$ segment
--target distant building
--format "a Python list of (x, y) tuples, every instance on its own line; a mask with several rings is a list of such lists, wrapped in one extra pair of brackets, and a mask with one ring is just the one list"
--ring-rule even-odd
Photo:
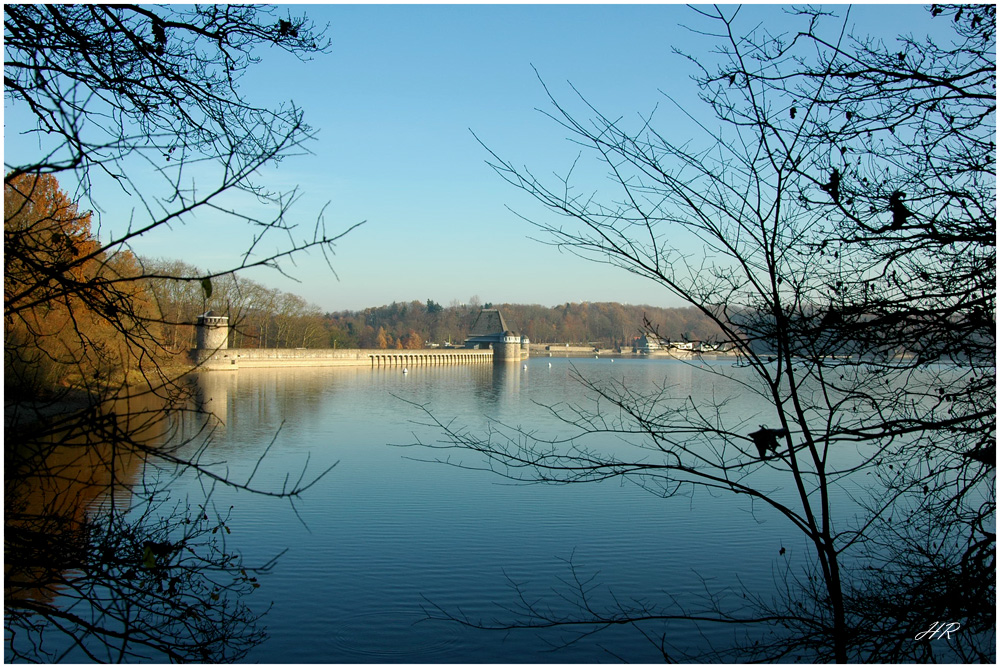
[(497, 309), (482, 309), (471, 327), (469, 336), (464, 343), (464, 348), (490, 348), (493, 344), (501, 342), (505, 333), (511, 332), (501, 312)]
[(643, 335), (635, 340), (632, 351), (641, 354), (648, 354), (661, 351), (669, 344), (658, 338), (650, 335)]
[(719, 349), (718, 345), (703, 342), (691, 341), (673, 342), (650, 335), (644, 335), (634, 340), (632, 349), (634, 353), (643, 354), (664, 353), (668, 353), (672, 351), (703, 352), (715, 351)]
[(502, 314), (498, 309), (484, 309), (480, 311), (470, 330), (470, 336), (464, 341), (464, 347), (468, 349), (481, 349), (492, 348), (494, 352), (494, 362), (515, 361), (528, 357), (528, 339), (518, 334), (509, 327)]

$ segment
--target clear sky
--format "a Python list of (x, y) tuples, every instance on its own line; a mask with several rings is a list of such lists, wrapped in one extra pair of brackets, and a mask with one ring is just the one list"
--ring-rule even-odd
[[(248, 275), (256, 281), (299, 294), (328, 312), (429, 298), (446, 305), (476, 295), (483, 301), (558, 304), (568, 301), (614, 301), (669, 306), (678, 304), (660, 287), (616, 269), (591, 263), (531, 240), (534, 229), (507, 208), (544, 220), (546, 214), (526, 195), (507, 185), (486, 164), (487, 154), (472, 132), (504, 157), (541, 175), (564, 173), (578, 153), (561, 129), (537, 110), (548, 105), (534, 66), (560, 99), (572, 100), (569, 81), (606, 115), (634, 121), (657, 107), (657, 126), (682, 141), (692, 130), (662, 93), (666, 92), (695, 114), (701, 111), (690, 63), (673, 53), (673, 48), (710, 58), (713, 41), (681, 26), (705, 26), (690, 8), (678, 5), (509, 5), (503, 6), (311, 5), (287, 7), (292, 14), (305, 13), (319, 25), (329, 24), (332, 51), (304, 65), (275, 51), (261, 51), (263, 61), (243, 80), (242, 89), (253, 101), (274, 105), (290, 99), (305, 110), (307, 122), (319, 131), (309, 155), (289, 159), (266, 175), (271, 183), (301, 187), (303, 195), (293, 213), (307, 231), (326, 202), (325, 223), (332, 230), (367, 221), (339, 243), (334, 261), (338, 281), (318, 254), (303, 256), (289, 270), (299, 284), (268, 270)], [(249, 238), (204, 216), (135, 243), (137, 254), (181, 259), (207, 269), (230, 266)], [(851, 9), (851, 21), (859, 32), (886, 36), (926, 25), (925, 8), (915, 5), (867, 5)], [(802, 25), (789, 19), (781, 6), (751, 6), (743, 9), (742, 25), (748, 29), (763, 21), (772, 32)], [(10, 132), (18, 119), (6, 103), (5, 150), (26, 150)]]

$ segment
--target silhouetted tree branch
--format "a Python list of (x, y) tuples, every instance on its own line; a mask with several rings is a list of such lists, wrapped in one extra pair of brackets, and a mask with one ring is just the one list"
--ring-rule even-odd
[[(532, 220), (558, 248), (644, 276), (712, 319), (740, 360), (734, 367), (693, 365), (725, 387), (758, 396), (766, 424), (752, 424), (725, 410), (725, 397), (705, 406), (665, 388), (652, 392), (579, 378), (593, 402), (549, 407), (567, 426), (568, 436), (554, 441), (496, 423), (480, 435), (428, 414), (426, 423), (444, 436), (425, 447), (475, 452), (481, 459), (439, 459), (457, 466), (486, 469), (513, 480), (562, 484), (626, 478), (665, 498), (707, 488), (753, 499), (795, 526), (813, 547), (812, 561), (774, 601), (759, 601), (752, 615), (738, 615), (719, 600), (710, 620), (766, 621), (782, 629), (774, 641), (755, 640), (718, 655), (738, 660), (937, 661), (934, 647), (913, 637), (936, 621), (953, 618), (969, 630), (946, 647), (953, 660), (992, 661), (995, 657), (995, 31), (994, 7), (934, 8), (927, 19), (953, 23), (952, 41), (901, 37), (896, 46), (849, 34), (820, 10), (797, 11), (805, 27), (794, 35), (773, 35), (763, 27), (740, 33), (740, 9), (694, 8), (703, 33), (720, 44), (718, 68), (703, 67), (696, 81), (715, 118), (708, 122), (699, 110), (680, 108), (702, 135), (678, 138), (650, 115), (634, 124), (604, 115), (577, 92), (578, 114), (546, 87), (550, 117), (583, 151), (564, 179), (542, 179), (489, 150), (495, 172), (557, 216)], [(576, 588), (576, 614), (555, 617), (528, 603), (510, 620), (476, 625), (497, 628), (634, 623), (647, 634), (650, 612), (641, 606), (595, 610)], [(591, 190), (573, 178), (580, 161), (593, 157), (610, 180)], [(623, 438), (636, 452), (630, 458), (601, 451), (601, 436)], [(675, 620), (665, 618), (654, 637), (669, 638)], [(834, 491), (854, 489), (851, 502), (834, 502)], [(680, 610), (676, 615), (696, 621), (699, 612)], [(774, 489), (774, 472), (785, 482)]]
[[(258, 583), (225, 540), (227, 513), (214, 513), (207, 504), (167, 506), (170, 477), (189, 470), (214, 482), (292, 501), (327, 472), (302, 472), (297, 481), (275, 491), (222, 474), (210, 461), (211, 432), (202, 410), (192, 403), (186, 361), (163, 331), (177, 322), (160, 308), (150, 281), (155, 279), (194, 284), (208, 299), (215, 280), (246, 268), (265, 266), (281, 271), (283, 260), (311, 248), (328, 255), (346, 231), (328, 232), (320, 213), (311, 229), (301, 230), (287, 217), (298, 193), (275, 191), (258, 181), (263, 169), (303, 150), (313, 135), (300, 109), (291, 104), (257, 105), (238, 86), (263, 47), (274, 47), (303, 60), (328, 50), (328, 40), (307, 19), (261, 5), (162, 6), (116, 5), (5, 5), (5, 100), (33, 120), (33, 126), (13, 129), (36, 138), (39, 151), (29, 155), (5, 153), (4, 299), (5, 405), (5, 634), (8, 659), (52, 661), (79, 652), (92, 661), (217, 661), (241, 659), (265, 634), (243, 599)], [(209, 225), (236, 221), (252, 231), (252, 238), (227, 267), (192, 275), (162, 275), (147, 270), (131, 251), (132, 242), (158, 229)], [(202, 423), (193, 433), (177, 427), (186, 420)]]

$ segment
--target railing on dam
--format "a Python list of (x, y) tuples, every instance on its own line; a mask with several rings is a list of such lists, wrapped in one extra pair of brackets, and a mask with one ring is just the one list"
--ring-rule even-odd
[(493, 363), (493, 350), (457, 349), (448, 350), (425, 350), (409, 352), (379, 352), (370, 354), (372, 367), (409, 366), (455, 364)]

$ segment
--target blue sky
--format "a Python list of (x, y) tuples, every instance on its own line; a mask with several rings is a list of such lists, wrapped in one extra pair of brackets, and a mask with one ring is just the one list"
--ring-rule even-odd
[[(659, 105), (657, 125), (681, 141), (693, 132), (662, 92), (696, 113), (700, 110), (690, 64), (672, 52), (673, 47), (710, 58), (711, 40), (680, 27), (704, 25), (690, 8), (677, 5), (512, 5), (504, 6), (311, 5), (287, 7), (292, 14), (306, 13), (319, 25), (329, 24), (332, 51), (304, 65), (275, 51), (262, 51), (263, 61), (243, 80), (242, 89), (253, 101), (272, 105), (290, 99), (305, 110), (307, 122), (319, 131), (310, 154), (290, 159), (264, 175), (270, 184), (301, 187), (303, 195), (293, 213), (307, 231), (327, 201), (324, 220), (330, 230), (368, 221), (341, 241), (333, 260), (337, 281), (318, 254), (303, 256), (287, 268), (298, 283), (266, 270), (247, 275), (257, 281), (299, 294), (328, 312), (416, 299), (466, 303), (474, 294), (484, 302), (559, 304), (568, 301), (615, 301), (663, 306), (679, 305), (664, 289), (619, 270), (585, 261), (531, 240), (534, 229), (506, 208), (545, 220), (547, 215), (530, 198), (502, 181), (485, 163), (488, 156), (471, 131), (507, 159), (543, 175), (565, 172), (578, 153), (562, 130), (536, 110), (548, 103), (533, 66), (561, 99), (572, 100), (568, 80), (606, 115), (637, 119)], [(179, 258), (210, 270), (230, 265), (249, 240), (246, 231), (220, 224), (206, 215), (134, 243), (138, 254)], [(855, 6), (851, 17), (861, 33), (924, 25), (924, 9), (916, 5)], [(764, 21), (770, 30), (795, 27), (779, 6), (745, 6), (741, 19), (746, 29)], [(6, 104), (5, 151), (25, 149), (11, 133), (18, 117)], [(132, 203), (115, 200), (120, 212), (101, 219), (110, 233)]]

